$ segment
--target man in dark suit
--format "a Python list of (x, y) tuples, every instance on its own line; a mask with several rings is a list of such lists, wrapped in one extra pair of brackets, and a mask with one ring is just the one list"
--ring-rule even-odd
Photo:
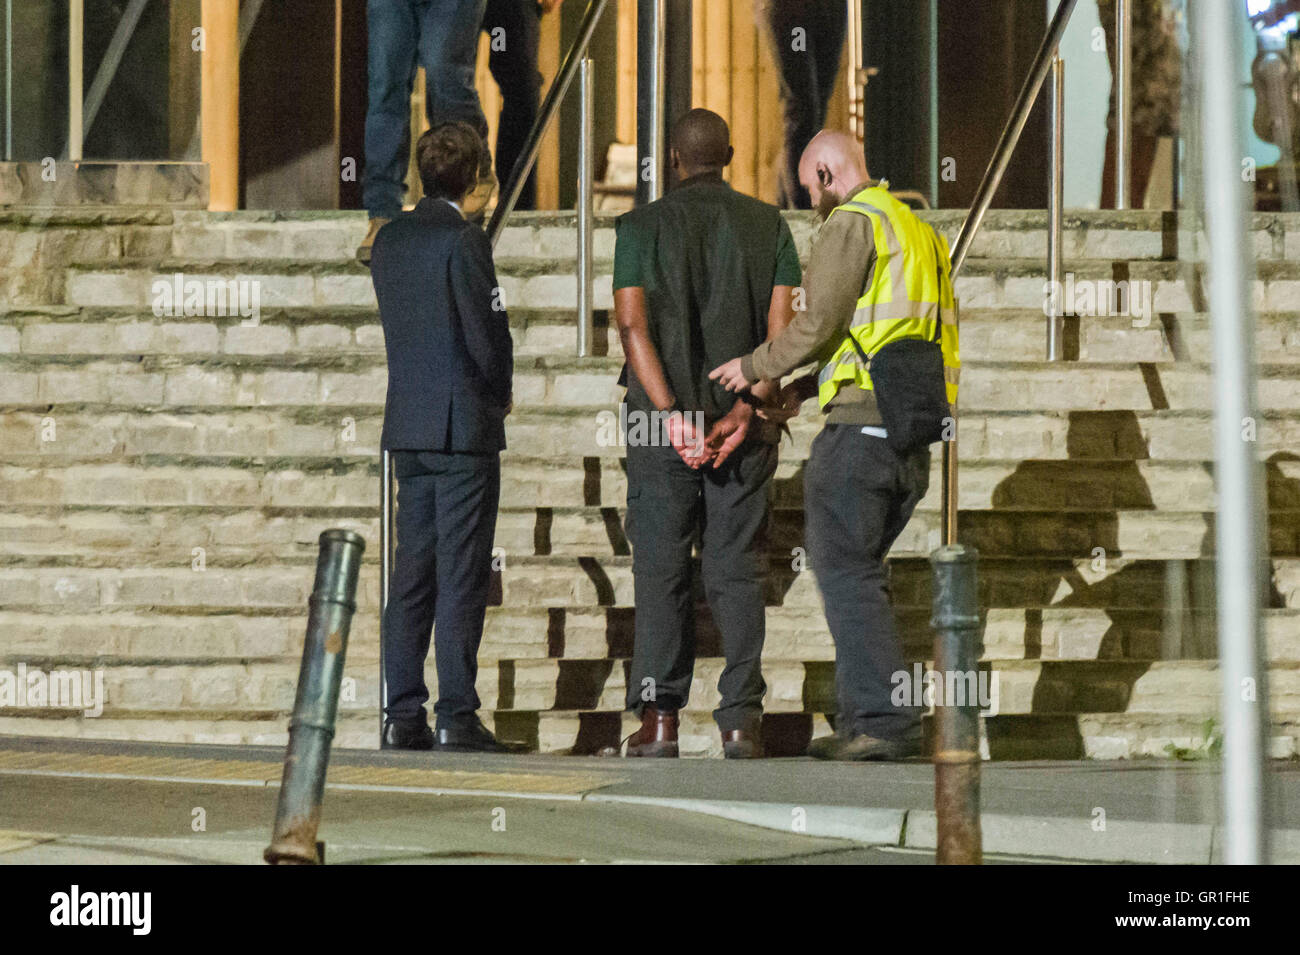
[[(374, 246), (371, 269), (385, 335), (389, 377), (382, 447), (393, 452), (398, 485), (397, 548), (383, 631), (388, 696), (383, 748), (505, 752), (478, 718), (477, 655), (483, 629), (500, 484), (499, 452), (505, 447), (504, 418), (511, 408), (512, 342), (486, 234), (463, 218), (460, 203), (476, 186), (483, 142), (471, 125), (454, 121), (428, 130), (417, 143), (417, 162), (427, 197), (378, 231)], [(438, 680), (435, 729), (430, 730), (424, 708), (429, 695), (423, 676), (432, 627)]]

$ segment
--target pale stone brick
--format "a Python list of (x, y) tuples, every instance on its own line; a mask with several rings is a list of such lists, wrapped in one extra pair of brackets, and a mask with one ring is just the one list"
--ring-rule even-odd
[(374, 405), (383, 403), (387, 385), (387, 369), (383, 367), (357, 372), (322, 372), (320, 378), (320, 400), (327, 404), (358, 405)]
[(287, 326), (262, 324), (252, 325), (238, 323), (227, 326), (224, 330), (222, 352), (229, 354), (255, 354), (260, 355), (289, 353), (292, 349), (292, 332)]
[(204, 353), (216, 353), (220, 345), (221, 332), (215, 324), (203, 322), (166, 322), (157, 327), (154, 350), (167, 354)]
[(356, 343), (359, 347), (383, 350), (385, 346), (382, 324), (376, 323), (358, 326), (355, 332)]
[(344, 260), (351, 259), (365, 235), (367, 226), (362, 219), (355, 223), (344, 223), (329, 225), (311, 225), (287, 230), (285, 252), (291, 259)]
[(286, 244), (286, 230), (273, 225), (259, 226), (234, 225), (229, 228), (227, 244), (227, 254), (230, 258), (237, 259), (283, 258)]
[(349, 306), (373, 308), (377, 307), (373, 284), (369, 275), (347, 274), (328, 274), (317, 277), (315, 288), (315, 304), (326, 306)]
[(231, 373), (223, 370), (213, 370), (190, 366), (167, 372), (164, 393), (165, 402), (170, 405), (219, 405), (236, 403), (236, 381)]
[(149, 289), (150, 285), (149, 276), (137, 271), (102, 272), (98, 271), (73, 271), (66, 277), (65, 298), (68, 304), (99, 307), (142, 305), (150, 301)]
[[(503, 231), (494, 250), (494, 257), (499, 260), (530, 257), (536, 255), (538, 251), (538, 230), (529, 226), (508, 226)], [(542, 234), (548, 229), (541, 229)]]
[(172, 231), (172, 256), (189, 260), (211, 260), (227, 257), (227, 244), (228, 230), (202, 225), (192, 225), (178, 223)]
[(259, 304), (262, 309), (277, 307), (303, 307), (315, 305), (315, 279), (311, 274), (293, 274), (240, 274), (233, 277), (239, 281), (254, 281), (258, 283), (260, 300)]
[(314, 404), (318, 397), (320, 374), (313, 371), (268, 370), (258, 376), (259, 382), (257, 403), (264, 405), (297, 405)]
[(613, 376), (574, 373), (555, 375), (551, 387), (550, 397), (553, 403), (565, 405), (609, 405), (617, 402), (622, 391)]
[(343, 326), (327, 324), (313, 324), (296, 327), (295, 334), (297, 347), (303, 349), (337, 351), (346, 351), (351, 348), (353, 341), (352, 330)]
[[(218, 666), (205, 666), (188, 669), (186, 701), (189, 705), (200, 707), (234, 707), (240, 700), (242, 686), (247, 683), (247, 673), (243, 667)], [(180, 668), (176, 668), (182, 672), (187, 672)]]
[(44, 324), (29, 324), (22, 330), (22, 351), (34, 354), (58, 354), (101, 353), (113, 350), (114, 327), (105, 325), (93, 325), (81, 323), (70, 323), (52, 322)]
[(29, 404), (37, 401), (40, 388), (39, 377), (36, 373), (26, 372), (7, 371), (0, 375), (0, 403), (9, 404)]

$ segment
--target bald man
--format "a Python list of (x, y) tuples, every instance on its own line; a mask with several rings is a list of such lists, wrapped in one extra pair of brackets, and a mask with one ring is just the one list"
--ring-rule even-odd
[(827, 420), (813, 444), (804, 472), (805, 522), (808, 552), (835, 645), (838, 707), (834, 736), (814, 740), (808, 751), (818, 758), (853, 760), (900, 759), (920, 753), (920, 711), (913, 701), (895, 701), (892, 691), (905, 667), (889, 597), (886, 556), (928, 488), (931, 444), (950, 426), (956, 395), (957, 349), (956, 309), (946, 242), (888, 192), (888, 183), (871, 181), (860, 144), (844, 133), (823, 131), (810, 142), (799, 163), (799, 177), (825, 222), (812, 251), (805, 288), (807, 306), (776, 339), (713, 370), (710, 377), (740, 394), (815, 360), (819, 370), (782, 388), (777, 409), (759, 413), (781, 421), (796, 413), (802, 401), (816, 395)]
[[(672, 131), (670, 161), (680, 181), (661, 199), (627, 213), (618, 219), (614, 274), (615, 316), (626, 357), (627, 535), (632, 547), (635, 594), (635, 639), (626, 706), (641, 718), (641, 728), (628, 739), (627, 756), (678, 756), (679, 712), (688, 701), (695, 661), (695, 605), (692, 582), (692, 549), (698, 535), (704, 588), (727, 660), (719, 682), (721, 701), (714, 714), (727, 758), (750, 758), (762, 755), (761, 722), (764, 687), (760, 664), (765, 631), (764, 576), (760, 537), (767, 519), (769, 482), (777, 464), (776, 429), (755, 420), (751, 396), (739, 397), (708, 379), (709, 368), (749, 352), (785, 327), (791, 316), (792, 291), (802, 277), (791, 233), (777, 208), (733, 191), (721, 176), (732, 157), (728, 125), (715, 113), (696, 108), (680, 119)], [(758, 388), (760, 401), (772, 386)]]

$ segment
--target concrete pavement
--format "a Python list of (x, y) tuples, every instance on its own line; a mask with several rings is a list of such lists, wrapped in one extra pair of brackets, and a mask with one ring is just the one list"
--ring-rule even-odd
[[(802, 759), (737, 762), (696, 759), (670, 761), (521, 756), (508, 757), (337, 750), (332, 757), (321, 832), (332, 862), (432, 861), (647, 862), (929, 862), (934, 846), (932, 767), (923, 761), (894, 764), (828, 764)], [(268, 839), (284, 751), (269, 747), (190, 746), (0, 737), (0, 862), (95, 861), (257, 862)], [(1213, 763), (1143, 762), (987, 763), (982, 774), (984, 847), (990, 858), (1193, 864), (1217, 861), (1218, 767)], [(1275, 862), (1300, 862), (1300, 764), (1275, 762)]]

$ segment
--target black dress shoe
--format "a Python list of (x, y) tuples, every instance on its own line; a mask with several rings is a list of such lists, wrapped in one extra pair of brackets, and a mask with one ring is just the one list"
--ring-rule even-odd
[(919, 732), (900, 739), (883, 739), (864, 734), (847, 737), (837, 735), (816, 739), (809, 746), (807, 754), (817, 759), (843, 761), (894, 761), (920, 756), (922, 752), (922, 742)]
[(448, 752), (512, 753), (524, 751), (525, 747), (515, 744), (501, 742), (475, 717), (471, 723), (450, 726), (440, 725), (434, 733), (433, 749)]
[(435, 742), (434, 734), (426, 720), (417, 718), (409, 720), (389, 720), (385, 725), (381, 743), (381, 750), (429, 750), (434, 748)]

